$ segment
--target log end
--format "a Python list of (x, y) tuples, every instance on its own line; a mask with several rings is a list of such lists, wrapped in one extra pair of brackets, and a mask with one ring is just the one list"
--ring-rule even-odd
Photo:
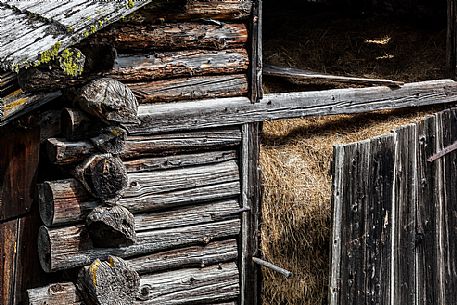
[(43, 270), (48, 273), (52, 271), (51, 268), (51, 258), (52, 260), (51, 253), (51, 244), (50, 240), (49, 231), (47, 227), (45, 226), (41, 226), (39, 230), (38, 237), (38, 251), (40, 264)]
[(52, 226), (54, 219), (54, 206), (53, 193), (49, 182), (45, 182), (38, 185), (39, 212), (42, 222), (47, 226)]

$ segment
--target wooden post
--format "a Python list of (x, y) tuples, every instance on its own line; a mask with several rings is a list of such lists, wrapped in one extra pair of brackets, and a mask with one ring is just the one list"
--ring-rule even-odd
[(447, 0), (447, 50), (447, 65), (449, 73), (449, 77), (455, 79), (457, 71), (457, 2), (454, 0)]

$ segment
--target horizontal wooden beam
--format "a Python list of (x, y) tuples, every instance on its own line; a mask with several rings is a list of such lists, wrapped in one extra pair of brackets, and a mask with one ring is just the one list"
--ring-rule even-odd
[(263, 99), (259, 103), (251, 104), (247, 98), (240, 97), (154, 105), (140, 105), (138, 114), (141, 124), (127, 126), (130, 134), (144, 134), (203, 128), (230, 125), (235, 125), (259, 121), (296, 118), (314, 116), (345, 114), (352, 114), (378, 110), (431, 105), (457, 102), (457, 82), (450, 80), (435, 80), (412, 83), (408, 83), (399, 88), (391, 88), (383, 86), (365, 88), (302, 92), (265, 94)]

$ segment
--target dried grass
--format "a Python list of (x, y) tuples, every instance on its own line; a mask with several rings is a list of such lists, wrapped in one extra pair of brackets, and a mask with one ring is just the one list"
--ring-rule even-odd
[[(287, 280), (270, 270), (263, 269), (263, 301), (265, 305), (313, 305), (326, 304), (327, 299), (329, 256), (329, 243), (331, 228), (331, 187), (330, 164), (334, 144), (354, 142), (387, 133), (399, 126), (420, 120), (426, 115), (441, 110), (444, 106), (426, 109), (386, 111), (360, 115), (350, 115), (269, 122), (264, 122), (264, 136), (261, 151), (261, 162), (264, 190), (262, 211), (263, 215), (261, 248), (267, 260), (294, 272), (294, 278)], [(276, 12), (271, 16), (267, 11), (265, 18), (278, 18), (271, 22), (265, 21), (265, 32), (264, 58), (267, 63), (295, 67), (341, 75), (385, 78), (408, 81), (442, 78), (444, 74), (445, 33), (441, 30), (418, 29), (414, 26), (394, 23), (389, 20), (362, 19), (358, 20), (304, 17), (286, 13), (282, 16)], [(266, 92), (302, 91), (308, 89), (326, 89), (340, 86), (333, 84), (314, 84), (306, 86), (268, 79), (265, 86)]]
[(329, 260), (329, 242), (331, 230), (331, 184), (330, 167), (333, 145), (354, 142), (387, 133), (399, 126), (418, 121), (426, 115), (440, 110), (445, 107), (416, 110), (387, 111), (351, 116), (347, 115), (299, 120), (290, 120), (265, 122), (263, 143), (261, 149), (261, 163), (264, 187), (262, 213), (263, 218), (261, 247), (266, 259), (293, 272), (294, 278), (287, 280), (268, 270), (264, 270), (263, 275), (264, 280), (263, 299), (265, 305), (313, 305), (326, 304)]

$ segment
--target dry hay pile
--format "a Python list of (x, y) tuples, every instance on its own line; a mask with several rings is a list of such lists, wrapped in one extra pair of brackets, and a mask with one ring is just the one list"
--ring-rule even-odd
[(262, 236), (261, 247), (266, 259), (293, 272), (295, 277), (288, 280), (271, 271), (264, 269), (263, 274), (264, 285), (263, 298), (265, 305), (313, 305), (326, 304), (328, 282), (329, 254), (329, 246), (331, 231), (331, 182), (330, 167), (333, 145), (354, 142), (387, 133), (399, 126), (418, 121), (425, 116), (441, 109), (435, 109), (385, 111), (375, 113), (351, 116), (347, 115), (301, 120), (293, 120), (269, 122), (264, 124), (264, 136), (261, 151), (261, 164), (263, 177)]

